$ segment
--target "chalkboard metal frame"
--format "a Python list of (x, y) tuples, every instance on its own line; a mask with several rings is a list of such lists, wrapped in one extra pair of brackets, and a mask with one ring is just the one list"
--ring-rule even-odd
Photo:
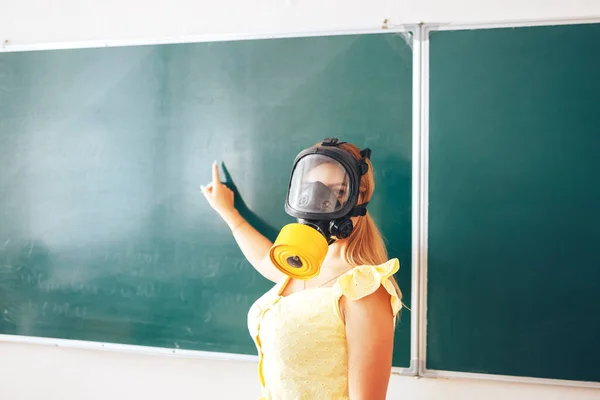
[[(420, 142), (421, 150), (419, 160), (420, 164), (415, 164), (414, 169), (418, 169), (420, 174), (418, 178), (420, 183), (418, 205), (413, 207), (418, 209), (418, 236), (413, 231), (413, 240), (418, 238), (420, 249), (418, 255), (418, 266), (413, 269), (413, 280), (418, 273), (418, 282), (415, 287), (419, 297), (417, 302), (412, 303), (417, 305), (418, 323), (417, 343), (418, 342), (417, 376), (429, 378), (445, 378), (500, 381), (591, 388), (600, 389), (600, 383), (596, 382), (535, 378), (516, 376), (461, 372), (429, 369), (426, 367), (427, 345), (427, 279), (428, 229), (428, 200), (429, 142), (429, 34), (436, 31), (466, 30), (542, 26), (553, 26), (600, 23), (600, 18), (587, 18), (583, 19), (567, 19), (527, 21), (508, 23), (489, 23), (456, 25), (450, 24), (422, 24), (416, 36), (420, 49), (413, 52), (420, 56), (419, 75), (421, 82), (419, 89), (421, 101), (418, 111), (420, 118), (419, 124), (421, 131), (413, 139), (413, 143)], [(413, 171), (413, 186), (415, 183), (415, 175)], [(413, 261), (417, 258), (413, 254)]]
[[(408, 43), (412, 43), (413, 55), (412, 65), (413, 69), (412, 104), (413, 109), (412, 126), (413, 143), (412, 148), (413, 165), (412, 174), (412, 203), (416, 205), (421, 203), (419, 190), (422, 186), (419, 179), (421, 174), (417, 166), (421, 165), (420, 158), (423, 150), (419, 139), (422, 133), (420, 124), (422, 119), (419, 112), (422, 106), (421, 89), (421, 41), (422, 27), (418, 24), (389, 25), (386, 20), (379, 29), (358, 29), (323, 31), (312, 31), (283, 34), (258, 34), (254, 35), (238, 34), (224, 34), (193, 36), (178, 38), (138, 40), (108, 40), (102, 41), (49, 43), (30, 45), (14, 45), (6, 43), (0, 46), (0, 53), (112, 47), (212, 42), (311, 37), (397, 33), (403, 36)], [(132, 354), (172, 356), (191, 358), (254, 362), (258, 362), (258, 356), (241, 354), (153, 347), (89, 341), (40, 337), (0, 334), (0, 342), (92, 350), (99, 350)], [(419, 292), (413, 289), (411, 298), (410, 368), (392, 367), (392, 375), (418, 376), (418, 344)], [(419, 207), (412, 207), (412, 229), (411, 245), (412, 261), (411, 270), (412, 276), (411, 287), (417, 289), (419, 280), (419, 256), (421, 249), (418, 238), (420, 234)]]

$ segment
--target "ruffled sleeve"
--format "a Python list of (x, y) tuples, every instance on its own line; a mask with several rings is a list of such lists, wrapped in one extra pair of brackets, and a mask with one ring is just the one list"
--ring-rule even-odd
[(379, 265), (363, 265), (355, 267), (340, 277), (334, 286), (334, 293), (337, 301), (343, 294), (350, 300), (357, 300), (375, 292), (381, 284), (391, 296), (391, 305), (394, 317), (399, 312), (402, 306), (401, 300), (392, 283), (388, 278), (399, 270), (399, 260), (395, 258)]

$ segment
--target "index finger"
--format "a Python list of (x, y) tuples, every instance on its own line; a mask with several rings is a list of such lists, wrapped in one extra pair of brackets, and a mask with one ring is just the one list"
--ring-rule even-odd
[(213, 163), (212, 170), (212, 174), (213, 186), (215, 187), (222, 181), (220, 181), (218, 165), (216, 161)]

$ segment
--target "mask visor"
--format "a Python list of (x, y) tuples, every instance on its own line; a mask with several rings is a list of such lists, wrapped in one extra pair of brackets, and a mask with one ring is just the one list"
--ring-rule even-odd
[(337, 161), (330, 157), (320, 154), (310, 154), (300, 159), (293, 170), (288, 197), (288, 206), (293, 210), (299, 212), (327, 215), (339, 211), (348, 200), (350, 192), (350, 179), (344, 167)]

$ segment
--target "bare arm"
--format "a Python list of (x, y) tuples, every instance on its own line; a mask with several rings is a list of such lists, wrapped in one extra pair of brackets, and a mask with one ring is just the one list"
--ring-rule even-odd
[(358, 300), (350, 301), (343, 296), (340, 302), (341, 309), (345, 319), (348, 351), (348, 370), (349, 392), (350, 400), (385, 400), (391, 372), (394, 334), (394, 320), (390, 303), (390, 296), (382, 285), (373, 293)]
[(266, 278), (274, 282), (279, 281), (286, 276), (274, 267), (269, 257), (269, 251), (273, 243), (252, 226), (234, 209), (232, 213), (224, 217), (231, 230), (234, 237), (240, 249), (246, 258), (257, 271)]
[(202, 187), (202, 192), (213, 209), (220, 215), (230, 228), (238, 246), (250, 264), (262, 275), (266, 278), (274, 282), (279, 281), (286, 276), (278, 270), (271, 262), (268, 254), (272, 244), (272, 242), (250, 225), (239, 213), (234, 206), (234, 193), (225, 185), (220, 180), (218, 166), (215, 162), (212, 168), (212, 181), (207, 187)]

